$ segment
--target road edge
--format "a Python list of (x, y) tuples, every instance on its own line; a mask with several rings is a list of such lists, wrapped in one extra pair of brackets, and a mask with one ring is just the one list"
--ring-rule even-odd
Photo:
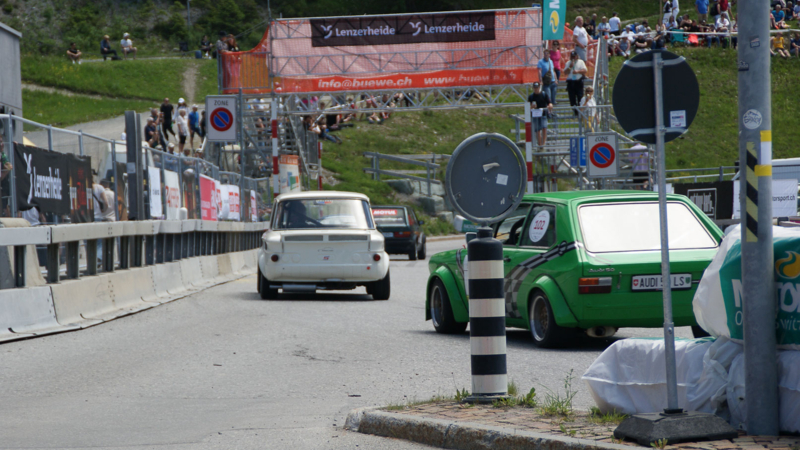
[(348, 414), (344, 429), (360, 433), (406, 440), (441, 448), (468, 450), (478, 449), (487, 450), (516, 450), (529, 449), (552, 450), (631, 450), (632, 446), (552, 435), (511, 428), (491, 426), (468, 422), (459, 422), (387, 412), (374, 407), (354, 409)]
[(428, 237), (426, 239), (427, 242), (434, 242), (454, 240), (461, 240), (465, 239), (465, 235), (461, 234), (457, 235), (434, 236)]

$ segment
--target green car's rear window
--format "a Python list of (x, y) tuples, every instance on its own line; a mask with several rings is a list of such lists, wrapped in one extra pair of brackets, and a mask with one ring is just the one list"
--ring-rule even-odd
[[(579, 207), (578, 212), (585, 247), (587, 251), (595, 253), (614, 252), (647, 251), (660, 250), (660, 232), (658, 202), (638, 202), (636, 203), (612, 203), (583, 205)], [(667, 207), (669, 243), (670, 250), (695, 249), (706, 249), (715, 248), (719, 245), (704, 226), (686, 205), (680, 202), (669, 202)]]

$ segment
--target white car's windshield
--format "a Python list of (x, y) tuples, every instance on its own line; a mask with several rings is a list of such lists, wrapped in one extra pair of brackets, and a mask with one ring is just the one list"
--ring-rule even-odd
[(363, 200), (353, 199), (298, 199), (281, 201), (278, 206), (275, 220), (274, 229), (309, 229), (332, 228), (350, 228), (361, 229), (374, 228), (369, 213), (369, 204)]
[[(647, 251), (660, 250), (660, 222), (657, 202), (643, 202), (639, 203), (612, 203), (581, 206), (578, 211), (581, 229), (586, 250), (593, 253), (612, 252)], [(668, 202), (667, 209), (669, 244), (670, 250), (717, 248), (718, 244), (698, 219), (685, 204), (678, 202)]]
[(405, 211), (403, 208), (376, 208), (372, 210), (374, 219), (377, 226), (381, 227), (392, 226), (407, 226)]

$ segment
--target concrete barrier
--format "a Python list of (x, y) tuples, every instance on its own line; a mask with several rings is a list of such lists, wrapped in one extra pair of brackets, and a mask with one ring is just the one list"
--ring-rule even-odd
[(229, 254), (229, 258), (230, 262), (231, 270), (232, 273), (237, 274), (241, 272), (241, 271), (245, 269), (245, 262), (243, 252), (237, 252)]
[(201, 257), (193, 258), (184, 259), (179, 262), (181, 270), (182, 278), (187, 288), (194, 287), (194, 288), (204, 286), (208, 284), (204, 279), (201, 263)]
[(245, 264), (246, 268), (251, 269), (257, 269), (258, 254), (258, 250), (243, 251)]
[(154, 268), (154, 274), (153, 278), (155, 287), (156, 294), (160, 297), (170, 297), (186, 291), (187, 287), (183, 280), (182, 275), (181, 266), (179, 262), (161, 264)]
[(153, 267), (147, 267), (145, 268), (135, 268), (116, 272), (107, 275), (109, 282), (110, 291), (112, 295), (115, 308), (126, 314), (134, 313), (154, 306), (159, 303), (154, 286)]
[(82, 327), (91, 326), (116, 317), (120, 314), (115, 305), (107, 274), (103, 274), (76, 280), (65, 281), (51, 286), (57, 322), (64, 326), (70, 326), (77, 323)]
[(0, 342), (20, 338), (46, 334), (60, 331), (61, 325), (57, 322), (53, 302), (52, 291), (49, 287), (35, 287), (24, 289), (0, 290)]
[(220, 278), (228, 278), (232, 274), (230, 254), (222, 254), (217, 256), (217, 262), (219, 274)]
[(217, 279), (220, 275), (217, 256), (204, 256), (199, 258), (201, 264), (203, 279), (207, 282), (211, 282)]

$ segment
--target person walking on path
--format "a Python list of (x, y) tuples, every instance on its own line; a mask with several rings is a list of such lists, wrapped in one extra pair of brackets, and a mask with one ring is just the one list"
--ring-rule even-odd
[(172, 126), (174, 115), (174, 106), (169, 102), (169, 98), (165, 98), (160, 108), (160, 110), (163, 115), (163, 129), (165, 133), (165, 137), (169, 139), (167, 133), (171, 133), (173, 136), (177, 137), (174, 131)]
[(195, 150), (194, 139), (196, 133), (202, 141), (203, 136), (201, 132), (199, 124), (200, 116), (197, 105), (192, 105), (192, 111), (188, 115), (189, 124), (190, 132), (190, 147)]
[(190, 133), (189, 129), (189, 125), (185, 109), (180, 109), (175, 121), (178, 127), (179, 149), (178, 148), (179, 153), (183, 153), (184, 147), (187, 139)]

